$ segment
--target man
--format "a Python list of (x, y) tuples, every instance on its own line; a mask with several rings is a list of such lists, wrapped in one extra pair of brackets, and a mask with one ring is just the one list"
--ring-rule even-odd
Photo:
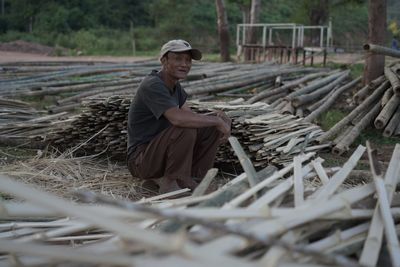
[(128, 147), (127, 164), (132, 176), (155, 182), (159, 188), (159, 193), (164, 193), (188, 187), (193, 190), (197, 185), (195, 178), (203, 178), (207, 171), (212, 167), (218, 145), (229, 137), (230, 133), (231, 121), (223, 112), (218, 112), (216, 116), (210, 116), (194, 113), (186, 103), (187, 95), (178, 81), (186, 78), (191, 68), (192, 60), (200, 60), (203, 54), (197, 49), (193, 49), (189, 43), (183, 40), (171, 40), (162, 46), (160, 56), (162, 67), (160, 71), (152, 71), (140, 84), (134, 99), (131, 104), (128, 116)]

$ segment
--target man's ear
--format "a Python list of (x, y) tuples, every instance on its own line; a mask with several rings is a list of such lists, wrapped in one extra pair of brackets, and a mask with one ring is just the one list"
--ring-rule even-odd
[(165, 56), (163, 56), (160, 60), (162, 64), (165, 64), (167, 60), (167, 57)]

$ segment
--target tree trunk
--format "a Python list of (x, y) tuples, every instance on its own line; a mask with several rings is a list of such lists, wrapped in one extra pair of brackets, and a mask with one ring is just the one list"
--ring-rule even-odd
[(229, 36), (228, 23), (227, 16), (225, 8), (224, 0), (216, 0), (217, 18), (218, 29), (220, 42), (220, 49), (221, 61), (224, 62), (230, 61), (229, 44), (230, 39)]
[[(260, 11), (261, 5), (261, 0), (253, 0), (251, 1), (250, 18), (250, 24), (254, 24), (259, 22)], [(255, 44), (257, 40), (256, 32), (254, 27), (250, 27), (248, 30), (247, 40), (246, 44)], [(253, 60), (253, 58), (251, 58), (251, 54), (252, 54), (250, 49), (246, 49), (245, 54), (245, 60)]]
[[(386, 33), (386, 0), (369, 0), (369, 8), (368, 31), (369, 29), (368, 38), (368, 42), (374, 44), (380, 45), (384, 45), (385, 41)], [(368, 53), (364, 70), (364, 77), (363, 81), (364, 85), (367, 84), (378, 77), (384, 73), (384, 69), (385, 59), (384, 55)]]

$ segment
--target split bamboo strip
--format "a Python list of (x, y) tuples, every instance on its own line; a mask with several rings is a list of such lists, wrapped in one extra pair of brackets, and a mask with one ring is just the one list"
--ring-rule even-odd
[(341, 169), (330, 179), (328, 183), (319, 189), (312, 197), (312, 202), (320, 202), (318, 201), (329, 199), (339, 187), (347, 177), (355, 166), (364, 153), (366, 148), (360, 145), (357, 148), (352, 155), (344, 165), (342, 169)]
[[(370, 267), (376, 266), (378, 259), (379, 254), (381, 247), (383, 236), (383, 227), (382, 217), (379, 206), (377, 205), (374, 212), (372, 219), (371, 224), (366, 241), (363, 247), (359, 262), (364, 265)], [(400, 177), (400, 165), (398, 164), (400, 160), (400, 146), (398, 143), (395, 147), (385, 176), (385, 184), (388, 191), (388, 201), (391, 202), (395, 191), (396, 185), (399, 181)]]
[(239, 159), (240, 164), (241, 164), (246, 174), (249, 181), (250, 186), (253, 187), (257, 184), (257, 180), (256, 175), (257, 177), (256, 171), (253, 166), (249, 158), (241, 146), (236, 137), (230, 136), (228, 139), (237, 156)]
[(382, 219), (384, 225), (385, 235), (387, 242), (387, 246), (391, 257), (392, 265), (395, 267), (400, 267), (400, 246), (395, 227), (394, 221), (390, 211), (390, 196), (385, 188), (385, 184), (382, 178), (381, 170), (378, 162), (376, 158), (376, 150), (372, 150), (369, 142), (367, 140), (367, 147), (371, 170), (373, 177), (375, 185), (378, 198), (379, 208)]

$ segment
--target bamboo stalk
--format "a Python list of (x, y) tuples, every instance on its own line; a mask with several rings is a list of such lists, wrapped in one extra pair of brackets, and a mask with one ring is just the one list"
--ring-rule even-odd
[(358, 104), (364, 101), (370, 94), (373, 89), (374, 91), (374, 89), (385, 81), (385, 76), (383, 75), (381, 76), (380, 76), (366, 85), (356, 93), (353, 97), (354, 102)]
[(384, 69), (384, 73), (387, 79), (389, 80), (394, 92), (396, 95), (400, 95), (400, 81), (397, 75), (392, 71), (390, 67), (385, 67)]
[(385, 128), (383, 134), (385, 137), (389, 137), (392, 136), (396, 129), (400, 124), (400, 107), (398, 107), (396, 111), (394, 113), (388, 124)]
[(333, 149), (332, 152), (338, 155), (340, 155), (346, 151), (350, 150), (349, 149), (350, 144), (354, 142), (354, 140), (358, 137), (362, 130), (364, 130), (372, 121), (374, 117), (378, 114), (380, 108), (380, 104), (379, 102), (375, 104), (375, 105), (367, 114), (364, 118), (363, 118), (353, 127), (352, 128), (350, 132), (339, 141)]
[(374, 124), (377, 129), (381, 129), (384, 128), (396, 110), (400, 103), (400, 96), (396, 95), (393, 95), (390, 100), (383, 108), (379, 114), (376, 118), (374, 122)]
[(387, 89), (382, 97), (381, 102), (381, 106), (384, 107), (389, 101), (392, 97), (394, 93), (393, 88), (392, 90), (392, 86), (391, 88)]
[(323, 134), (319, 137), (317, 139), (318, 142), (323, 142), (333, 137), (338, 133), (343, 130), (344, 127), (354, 119), (357, 115), (358, 114), (364, 110), (368, 109), (372, 104), (376, 102), (378, 98), (382, 95), (389, 85), (389, 81), (386, 81), (373, 92), (363, 103), (358, 106), (344, 118), (328, 131)]
[(333, 89), (347, 78), (350, 72), (348, 70), (336, 79), (328, 84), (310, 93), (297, 96), (292, 98), (292, 103), (294, 107), (298, 107), (313, 101), (319, 98), (323, 95), (328, 93), (333, 90)]
[(314, 74), (309, 74), (299, 79), (297, 79), (277, 88), (270, 90), (263, 91), (255, 95), (248, 100), (246, 101), (249, 103), (253, 103), (273, 95), (279, 94), (283, 92), (285, 92), (285, 93), (290, 89), (298, 86), (303, 83), (314, 79), (320, 77), (324, 75), (324, 73), (312, 73)]
[(395, 57), (400, 57), (400, 52), (399, 52), (396, 50), (385, 47), (379, 45), (373, 44), (364, 44), (363, 47), (366, 51), (378, 54), (380, 54)]
[(341, 94), (349, 89), (353, 88), (355, 85), (361, 81), (361, 77), (358, 77), (358, 78), (352, 81), (337, 89), (329, 98), (329, 99), (320, 106), (305, 118), (304, 120), (308, 122), (312, 122), (314, 120), (321, 114), (331, 107), (336, 100)]

